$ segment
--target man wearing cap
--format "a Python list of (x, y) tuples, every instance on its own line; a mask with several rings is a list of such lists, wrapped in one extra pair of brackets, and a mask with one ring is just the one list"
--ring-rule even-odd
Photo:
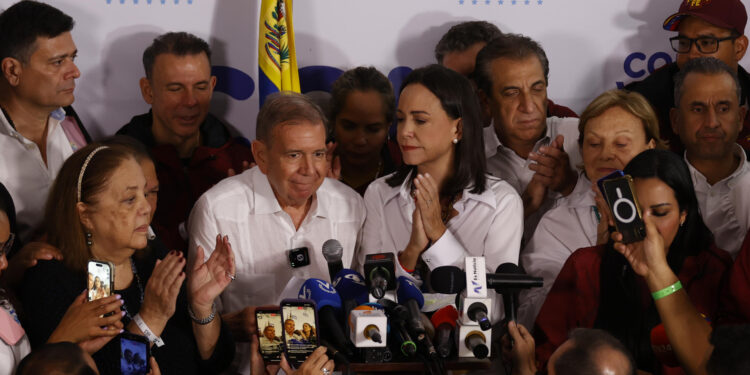
[[(663, 24), (664, 29), (679, 33), (670, 39), (671, 45), (676, 54), (676, 61), (657, 70), (644, 80), (631, 83), (624, 88), (638, 92), (645, 96), (656, 110), (660, 123), (660, 132), (662, 139), (668, 141), (671, 149), (676, 152), (684, 152), (684, 146), (679, 137), (671, 128), (669, 113), (674, 106), (674, 76), (686, 62), (697, 57), (714, 57), (722, 61), (738, 73), (741, 90), (741, 104), (746, 107), (747, 95), (750, 91), (750, 74), (738, 64), (747, 50), (748, 39), (744, 34), (747, 18), (746, 9), (740, 0), (683, 0), (678, 12), (668, 17)], [(737, 140), (747, 154), (750, 149), (750, 119), (746, 116)]]

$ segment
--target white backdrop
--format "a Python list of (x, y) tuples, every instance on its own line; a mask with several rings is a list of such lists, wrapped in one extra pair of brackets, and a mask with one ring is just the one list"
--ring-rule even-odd
[[(545, 49), (551, 64), (549, 95), (556, 103), (566, 105), (579, 112), (600, 92), (645, 76), (648, 69), (660, 66), (674, 57), (667, 40), (673, 33), (662, 30), (661, 23), (680, 6), (676, 0), (295, 0), (294, 24), (299, 67), (324, 66), (344, 70), (360, 65), (373, 65), (387, 75), (395, 68), (404, 66), (414, 68), (434, 62), (433, 49), (440, 37), (451, 26), (463, 20), (481, 19), (493, 22), (504, 32), (522, 33), (540, 42)], [(74, 106), (87, 127), (95, 138), (113, 133), (133, 116), (149, 110), (139, 94), (138, 79), (144, 75), (141, 60), (142, 52), (155, 36), (167, 31), (188, 31), (208, 40), (214, 52), (212, 65), (230, 67), (236, 78), (230, 82), (220, 77), (220, 85), (234, 85), (234, 89), (215, 93), (211, 111), (229, 123), (240, 133), (252, 139), (258, 106), (257, 80), (258, 0), (46, 0), (76, 19), (73, 36), (79, 50), (77, 64), (82, 73), (77, 86)], [(0, 0), (0, 7), (5, 8), (16, 1)], [(323, 78), (323, 86), (331, 81)], [(747, 57), (741, 64), (747, 66)]]

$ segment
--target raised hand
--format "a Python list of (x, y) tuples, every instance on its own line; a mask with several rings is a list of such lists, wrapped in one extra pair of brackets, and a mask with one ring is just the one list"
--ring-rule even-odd
[(172, 251), (162, 260), (157, 260), (151, 276), (146, 285), (144, 292), (144, 299), (139, 314), (156, 336), (160, 335), (166, 323), (175, 312), (176, 304), (176, 300), (181, 286), (186, 277), (184, 270), (185, 260), (182, 253), (178, 251)]
[[(242, 161), (242, 169), (238, 172), (241, 173), (256, 166), (257, 164), (253, 162), (249, 162), (245, 160), (246, 161)], [(233, 168), (229, 168), (227, 171), (227, 176), (230, 177), (234, 176), (238, 174)]]
[(546, 187), (562, 194), (566, 196), (572, 192), (575, 186), (577, 179), (576, 173), (569, 167), (569, 155), (563, 150), (564, 138), (562, 135), (558, 135), (548, 146), (541, 146), (536, 154), (533, 152), (529, 154), (528, 158), (536, 162), (531, 164), (529, 168), (536, 172), (534, 176), (539, 176), (539, 181)]
[[(113, 338), (122, 332), (123, 325), (120, 321), (125, 312), (121, 311), (122, 301), (118, 294), (92, 301), (86, 301), (87, 291), (83, 291), (70, 306), (57, 326), (48, 339), (48, 343), (62, 342), (66, 341), (76, 343), (92, 355)], [(102, 316), (113, 312), (111, 316)]]
[(622, 243), (622, 235), (618, 232), (612, 233), (612, 238), (615, 242), (614, 246), (615, 250), (621, 253), (628, 261), (635, 272), (639, 275), (647, 279), (655, 272), (660, 272), (663, 270), (671, 270), (668, 265), (666, 257), (667, 252), (662, 235), (659, 232), (653, 220), (653, 214), (651, 209), (647, 209), (643, 217), (646, 231), (646, 235), (645, 240), (629, 244)]
[(26, 270), (36, 265), (39, 260), (50, 260), (55, 259), (59, 261), (63, 259), (62, 253), (55, 247), (44, 242), (30, 242), (23, 247), (13, 258), (8, 260), (8, 268), (3, 272), (3, 276), (9, 285), (18, 285), (21, 281)]
[(328, 142), (326, 145), (326, 158), (330, 164), (328, 174), (327, 172), (327, 177), (334, 179), (339, 180), (341, 176), (341, 163), (340, 156), (335, 154), (335, 150), (337, 147), (337, 143), (333, 142)]
[[(233, 279), (235, 274), (235, 267), (234, 256), (227, 236), (222, 237), (219, 233), (216, 238), (216, 243), (215, 248), (208, 260), (204, 262), (204, 251), (202, 247), (198, 246), (195, 257), (191, 260), (189, 268), (190, 274), (187, 285), (189, 301), (194, 312), (200, 316), (208, 316), (211, 312), (211, 307), (215, 299), (220, 295)], [(205, 311), (205, 315), (200, 313)]]
[(507, 332), (502, 338), (502, 356), (504, 361), (509, 362), (513, 364), (513, 370), (512, 374), (517, 375), (533, 375), (537, 371), (535, 359), (535, 342), (532, 336), (524, 326), (510, 320), (507, 326)]

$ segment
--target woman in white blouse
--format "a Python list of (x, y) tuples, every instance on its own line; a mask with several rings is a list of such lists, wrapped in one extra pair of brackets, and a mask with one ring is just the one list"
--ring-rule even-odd
[(617, 170), (622, 170), (630, 160), (644, 150), (654, 148), (665, 148), (659, 137), (658, 120), (646, 99), (638, 93), (621, 90), (611, 90), (605, 92), (591, 102), (581, 115), (579, 123), (579, 143), (583, 160), (583, 168), (573, 193), (557, 202), (556, 206), (544, 215), (521, 255), (521, 262), (527, 273), (544, 279), (544, 287), (522, 292), (519, 310), (519, 321), (526, 326), (531, 327), (550, 289), (567, 258), (577, 249), (606, 243), (609, 239), (609, 209), (598, 191), (596, 181)]
[(493, 272), (498, 265), (507, 262), (517, 264), (523, 227), (523, 207), (520, 197), (509, 184), (486, 174), (479, 104), (469, 81), (458, 73), (438, 65), (432, 65), (413, 71), (403, 82), (397, 110), (398, 130), (397, 139), (405, 162), (395, 173), (372, 182), (365, 195), (367, 217), (365, 222), (362, 249), (358, 255), (358, 264), (363, 265), (366, 254), (392, 252), (398, 255), (397, 274), (412, 274), (420, 260), (430, 269), (447, 265), (463, 266), (465, 256), (485, 256), (488, 271)]

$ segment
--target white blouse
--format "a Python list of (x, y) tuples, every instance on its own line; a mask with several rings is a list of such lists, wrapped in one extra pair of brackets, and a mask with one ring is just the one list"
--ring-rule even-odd
[(520, 304), (518, 314), (519, 322), (527, 327), (533, 327), (534, 322), (543, 303), (556, 278), (568, 257), (578, 249), (596, 245), (599, 218), (595, 208), (594, 193), (591, 189), (591, 181), (581, 172), (574, 191), (568, 196), (559, 200), (557, 205), (542, 217), (533, 235), (521, 254), (521, 263), (528, 275), (543, 277), (544, 287), (527, 290), (522, 292), (519, 299)]

